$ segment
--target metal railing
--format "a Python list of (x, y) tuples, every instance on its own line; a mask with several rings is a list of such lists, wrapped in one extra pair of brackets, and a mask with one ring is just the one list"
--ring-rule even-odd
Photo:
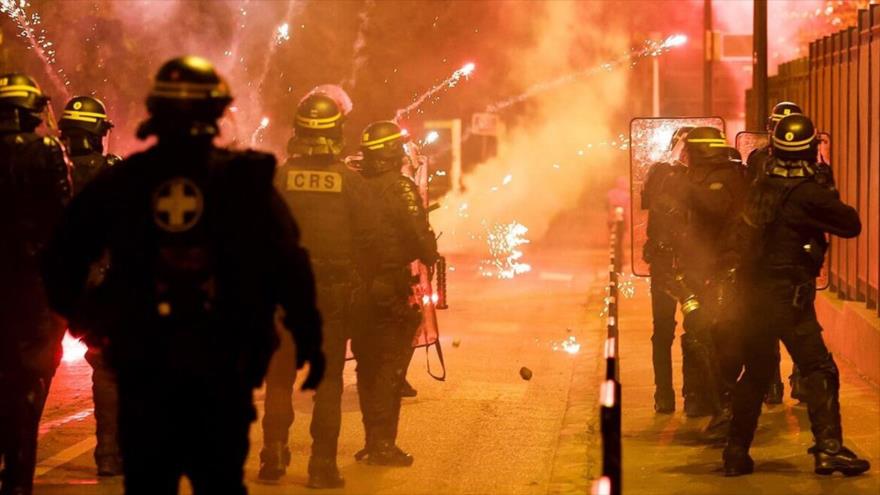
[(593, 483), (593, 495), (620, 495), (622, 491), (622, 458), (620, 369), (618, 361), (619, 340), (618, 315), (618, 276), (622, 269), (623, 260), (624, 208), (617, 207), (614, 212), (614, 217), (610, 226), (610, 249), (609, 281), (606, 298), (606, 322), (607, 334), (604, 346), (604, 355), (606, 363), (606, 374), (599, 391), (601, 437), (602, 441), (602, 476)]

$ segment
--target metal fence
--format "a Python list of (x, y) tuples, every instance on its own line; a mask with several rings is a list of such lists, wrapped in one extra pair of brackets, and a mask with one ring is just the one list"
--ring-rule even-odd
[[(841, 299), (864, 301), (870, 309), (878, 309), (878, 280), (880, 276), (880, 4), (860, 11), (858, 25), (814, 41), (810, 45), (809, 56), (780, 65), (779, 74), (770, 79), (768, 89), (770, 105), (787, 99), (801, 105), (820, 130), (831, 134), (831, 161), (836, 182), (843, 201), (857, 209), (863, 224), (862, 234), (855, 239), (832, 238), (828, 260), (831, 289), (837, 292)], [(750, 90), (747, 94), (747, 121), (752, 122), (752, 96)]]

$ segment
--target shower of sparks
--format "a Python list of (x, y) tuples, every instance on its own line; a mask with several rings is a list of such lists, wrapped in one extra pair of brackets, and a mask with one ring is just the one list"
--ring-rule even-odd
[(631, 274), (627, 275), (620, 273), (618, 276), (618, 290), (621, 295), (626, 299), (630, 299), (634, 297), (636, 291), (635, 280), (635, 276)]
[(41, 27), (42, 19), (38, 13), (28, 13), (30, 3), (26, 0), (0, 0), (0, 13), (6, 14), (18, 27), (19, 36), (27, 40), (31, 48), (44, 64), (46, 71), (52, 82), (61, 93), (61, 98), (65, 101), (69, 99), (70, 95), (69, 91), (70, 81), (63, 69), (57, 66), (56, 53), (53, 42), (49, 40), (45, 29)]
[(289, 23), (285, 22), (276, 29), (275, 35), (274, 42), (278, 45), (290, 40), (289, 27)]
[(639, 49), (635, 49), (613, 60), (599, 64), (591, 68), (565, 75), (553, 80), (541, 82), (534, 85), (521, 94), (492, 104), (486, 107), (486, 112), (498, 112), (535, 96), (568, 84), (583, 78), (588, 77), (604, 72), (608, 72), (620, 66), (627, 64), (631, 68), (641, 59), (652, 57), (657, 57), (677, 47), (684, 45), (687, 41), (687, 37), (682, 34), (674, 34), (662, 41), (646, 40)]
[(573, 336), (569, 336), (566, 340), (562, 342), (562, 349), (566, 352), (570, 354), (574, 354), (578, 353), (581, 347), (581, 344), (577, 342), (576, 338)]
[(62, 341), (62, 348), (63, 352), (62, 357), (62, 361), (69, 363), (79, 361), (83, 359), (87, 350), (87, 346), (80, 340), (75, 338), (68, 332), (66, 332)]
[(528, 228), (517, 222), (512, 222), (508, 224), (495, 224), (487, 228), (486, 239), (491, 259), (482, 261), (479, 269), (482, 276), (489, 277), (495, 277), (501, 279), (512, 279), (517, 275), (531, 271), (531, 265), (520, 262), (524, 254), (518, 247), (531, 242), (523, 236), (528, 232)]
[(510, 184), (513, 178), (513, 177), (510, 173), (503, 178), (502, 184), (506, 186), (506, 185)]
[(441, 91), (455, 87), (462, 79), (467, 79), (474, 71), (476, 67), (474, 63), (467, 63), (456, 71), (449, 77), (440, 83), (434, 86), (422, 95), (415, 98), (411, 104), (404, 108), (398, 110), (393, 120), (398, 121), (404, 116), (417, 109), (426, 101), (436, 95)]
[(551, 342), (551, 349), (553, 352), (562, 351), (573, 355), (578, 353), (581, 348), (581, 344), (577, 340), (575, 336), (568, 336), (566, 339), (560, 342)]

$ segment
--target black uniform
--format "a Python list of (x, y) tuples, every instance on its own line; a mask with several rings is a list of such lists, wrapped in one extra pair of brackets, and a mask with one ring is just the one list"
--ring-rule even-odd
[[(185, 473), (200, 493), (243, 493), (242, 468), (247, 452), (247, 432), (254, 415), (251, 390), (260, 386), (276, 341), (273, 319), (276, 302), (284, 307), (286, 328), (295, 328), (303, 349), (320, 340), (320, 318), (315, 307), (312, 277), (306, 252), (299, 247), (298, 231), (282, 200), (273, 191), (274, 158), (255, 152), (238, 153), (192, 143), (187, 147), (161, 143), (145, 152), (136, 154), (99, 176), (74, 200), (49, 253), (48, 279), (55, 308), (92, 339), (107, 339), (107, 356), (118, 374), (120, 394), (120, 427), (127, 493), (170, 493)], [(110, 251), (111, 264), (104, 283), (83, 299), (82, 286), (90, 265), (106, 249)]]
[(822, 338), (814, 307), (816, 278), (823, 262), (826, 246), (825, 233), (850, 238), (859, 235), (861, 226), (857, 212), (840, 201), (837, 195), (811, 178), (768, 177), (750, 199), (749, 210), (752, 217), (761, 215), (766, 218), (760, 243), (763, 251), (757, 260), (750, 277), (754, 285), (750, 301), (751, 313), (756, 317), (747, 328), (745, 374), (737, 385), (730, 441), (747, 449), (751, 443), (761, 410), (761, 397), (773, 375), (775, 341), (781, 339), (809, 385), (808, 406), (816, 443), (826, 439), (842, 442), (838, 398), (839, 379), (837, 367)]
[[(118, 445), (118, 399), (117, 380), (115, 374), (105, 359), (100, 346), (94, 343), (88, 347), (85, 358), (93, 370), (92, 383), (97, 442), (94, 454), (99, 470), (99, 474), (118, 474), (121, 456)], [(69, 156), (73, 167), (72, 175), (75, 194), (80, 192), (101, 171), (120, 162), (121, 158), (115, 155), (104, 155), (92, 149), (78, 155), (74, 149), (69, 149)], [(91, 268), (96, 283), (106, 270), (106, 260), (102, 260)]]
[[(642, 194), (642, 208), (649, 210), (647, 228), (647, 240), (643, 252), (643, 259), (650, 264), (651, 278), (651, 298), (653, 325), (652, 344), (652, 356), (655, 384), (655, 409), (659, 412), (674, 412), (675, 397), (673, 389), (673, 378), (671, 346), (674, 340), (676, 324), (675, 317), (677, 302), (668, 292), (667, 285), (675, 275), (674, 247), (681, 228), (685, 223), (685, 210), (677, 193), (679, 189), (676, 183), (686, 181), (684, 168), (666, 163), (655, 163), (649, 171)], [(695, 391), (691, 389), (693, 379), (699, 379), (699, 370), (694, 368), (689, 354), (683, 357), (683, 374), (684, 378), (682, 394), (688, 404), (685, 409), (693, 409), (691, 402), (695, 400)]]
[(708, 344), (714, 347), (717, 363), (716, 390), (707, 390), (705, 395), (721, 394), (722, 407), (727, 400), (741, 368), (741, 364), (736, 345), (739, 311), (734, 276), (736, 260), (730, 253), (731, 232), (741, 210), (746, 190), (746, 186), (740, 166), (726, 159), (719, 159), (699, 164), (691, 164), (688, 171), (691, 185), (688, 198), (689, 213), (688, 234), (683, 251), (682, 268), (686, 278), (692, 281), (699, 298), (706, 305), (707, 317), (691, 326), (691, 333), (698, 342), (697, 346)]
[(684, 316), (682, 343), (683, 351), (693, 357), (695, 374), (699, 376), (699, 395), (705, 402), (713, 417), (705, 431), (707, 440), (723, 439), (729, 419), (729, 402), (732, 389), (741, 368), (735, 329), (739, 324), (735, 281), (736, 259), (731, 252), (734, 220), (738, 217), (746, 188), (741, 163), (731, 160), (725, 140), (718, 130), (713, 128), (697, 128), (688, 135), (688, 146), (692, 148), (688, 165), (686, 186), (678, 195), (684, 199), (687, 217), (685, 234), (678, 237), (675, 249), (677, 269), (674, 281), (668, 284), (669, 291), (681, 302)]
[(756, 179), (764, 177), (767, 167), (767, 163), (770, 158), (770, 145), (753, 150), (747, 158), (746, 165), (746, 179), (749, 184), (753, 183)]
[(30, 494), (36, 459), (37, 429), (51, 379), (60, 360), (64, 325), (50, 313), (40, 275), (38, 257), (71, 194), (69, 171), (60, 143), (53, 138), (7, 128), (0, 131), (0, 274), (0, 360), (0, 456), (3, 466), (0, 482), (0, 493)]
[[(367, 262), (362, 258), (370, 249), (371, 229), (366, 186), (362, 177), (337, 160), (332, 154), (292, 157), (278, 170), (276, 183), (288, 205), (297, 216), (302, 234), (302, 243), (310, 253), (316, 281), (319, 308), (324, 322), (323, 350), (327, 360), (326, 374), (316, 393), (311, 428), (313, 442), (311, 458), (336, 465), (337, 445), (341, 421), (341, 399), (343, 388), (343, 373), (351, 315), (352, 291), (361, 284), (361, 274)], [(273, 358), (267, 377), (265, 415), (262, 422), (266, 446), (278, 441), (283, 447), (282, 455), (290, 456), (287, 447), (289, 429), (293, 421), (291, 394), (296, 375), (292, 365), (293, 348), (287, 349), (282, 340), (282, 346)]]
[(401, 403), (400, 391), (411, 354), (412, 342), (421, 320), (421, 308), (409, 304), (413, 281), (410, 262), (419, 260), (431, 267), (438, 257), (436, 239), (431, 229), (415, 182), (393, 169), (375, 174), (364, 172), (374, 200), (372, 207), (377, 212), (381, 250), (375, 253), (375, 272), (368, 275), (358, 300), (360, 311), (366, 319), (357, 331), (365, 333), (353, 342), (353, 349), (358, 360), (358, 388), (366, 436), (367, 450), (395, 444)]
[[(323, 372), (320, 325), (308, 255), (300, 246), (298, 229), (286, 205), (274, 189), (275, 157), (253, 151), (235, 152), (214, 147), (218, 120), (232, 98), (227, 87), (208, 60), (189, 56), (172, 59), (160, 68), (146, 102), (150, 117), (139, 129), (139, 137), (158, 135), (156, 145), (99, 174), (72, 202), (46, 253), (45, 274), (52, 309), (67, 317), (72, 329), (84, 332), (87, 342), (104, 342), (106, 357), (118, 376), (120, 445), (122, 451), (126, 494), (176, 494), (181, 475), (187, 475), (196, 494), (244, 494), (243, 467), (247, 455), (249, 424), (256, 418), (251, 393), (262, 384), (270, 357), (277, 344), (274, 322), (277, 305), (284, 309), (283, 325), (293, 332), (299, 351), (296, 365), (312, 364), (303, 388), (315, 388)], [(102, 283), (90, 288), (87, 281), (90, 268), (107, 251), (110, 266)]]
[(772, 136), (774, 155), (767, 163), (767, 175), (756, 183), (750, 192), (743, 216), (743, 246), (751, 261), (745, 274), (750, 284), (748, 307), (752, 321), (743, 328), (745, 345), (745, 373), (736, 385), (730, 434), (724, 454), (725, 474), (731, 476), (751, 473), (755, 466), (748, 454), (761, 410), (761, 402), (776, 366), (775, 349), (779, 339), (784, 343), (801, 373), (807, 387), (808, 410), (816, 445), (809, 451), (815, 455), (815, 473), (828, 474), (838, 471), (851, 475), (866, 471), (870, 465), (843, 446), (839, 402), (839, 375), (835, 362), (825, 346), (815, 312), (816, 278), (820, 272), (827, 246), (826, 233), (850, 239), (862, 231), (857, 211), (841, 202), (837, 192), (816, 180), (816, 131), (808, 117), (799, 114), (782, 117)]

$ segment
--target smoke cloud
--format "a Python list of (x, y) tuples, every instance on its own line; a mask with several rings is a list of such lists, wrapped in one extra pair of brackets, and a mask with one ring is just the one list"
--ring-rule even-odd
[[(464, 193), (456, 197), (446, 197), (441, 209), (431, 214), (435, 229), (444, 233), (439, 242), (444, 252), (485, 249), (486, 238), (496, 225), (523, 224), (529, 229), (527, 237), (538, 240), (546, 233), (556, 215), (575, 205), (585, 191), (603, 191), (612, 176), (622, 173), (626, 155), (619, 149), (624, 144), (617, 138), (624, 130), (618, 110), (626, 98), (628, 71), (627, 65), (580, 80), (529, 100), (527, 113), (511, 125), (505, 137), (500, 138), (498, 156), (478, 166), (474, 172), (464, 177)], [(508, 88), (518, 90), (516, 94), (535, 84), (572, 72), (578, 72), (619, 56), (629, 50), (629, 36), (622, 30), (614, 28), (613, 21), (605, 16), (601, 5), (595, 2), (543, 2), (526, 12), (510, 13), (528, 16), (528, 20), (518, 18), (530, 26), (533, 44), (525, 49), (511, 52)], [(602, 212), (604, 192), (586, 202)]]

